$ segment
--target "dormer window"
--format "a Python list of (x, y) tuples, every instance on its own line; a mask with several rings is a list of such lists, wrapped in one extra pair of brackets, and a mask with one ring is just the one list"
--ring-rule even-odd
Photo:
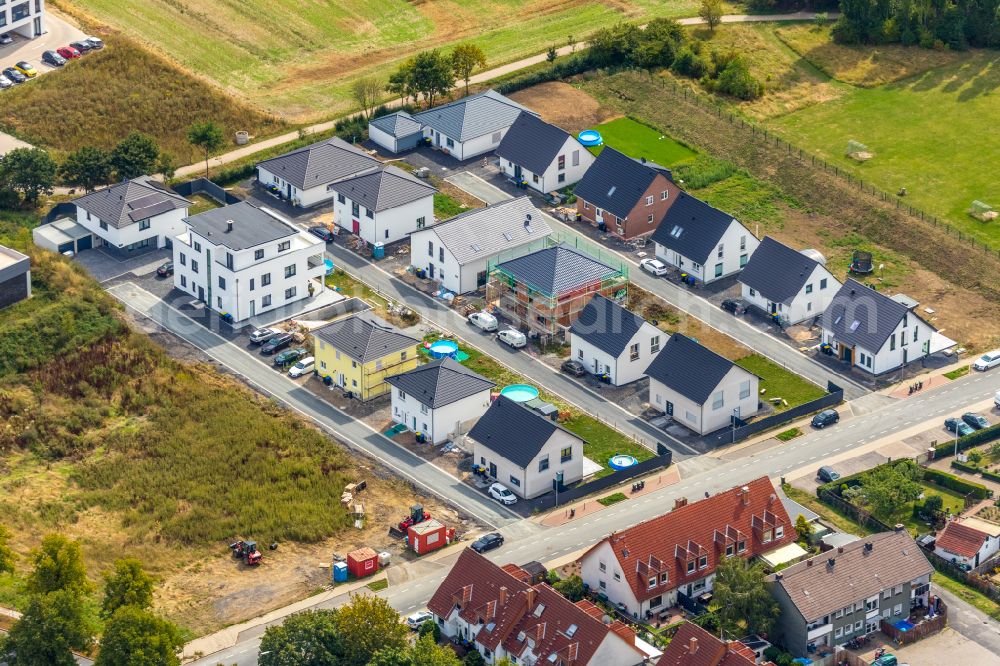
[(695, 560), (690, 560), (687, 564), (687, 573), (693, 573), (695, 570), (696, 564)]
[(648, 579), (648, 588), (650, 589), (654, 588), (657, 584), (657, 577), (653, 576)]
[(768, 530), (763, 531), (762, 540), (763, 543), (770, 543), (773, 539), (773, 530), (768, 529)]
[(739, 553), (743, 553), (746, 549), (746, 542), (744, 541), (739, 541), (737, 545), (737, 550)]
[(731, 557), (735, 552), (735, 548), (733, 544), (728, 544), (726, 547), (726, 555), (727, 557)]
[(701, 556), (698, 561), (698, 565), (699, 569), (703, 569), (707, 567), (708, 565), (708, 557), (706, 556)]
[(668, 581), (668, 572), (662, 572), (660, 575), (660, 584), (666, 584)]

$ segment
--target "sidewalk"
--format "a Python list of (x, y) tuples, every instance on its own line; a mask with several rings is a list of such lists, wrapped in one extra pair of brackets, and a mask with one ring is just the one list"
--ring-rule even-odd
[[(645, 479), (632, 479), (617, 487), (609, 488), (599, 494), (603, 497), (620, 492), (625, 494), (629, 499), (607, 506), (599, 503), (597, 497), (582, 500), (574, 504), (563, 506), (541, 517), (540, 524), (550, 527), (556, 527), (594, 514), (598, 512), (643, 496), (679, 482), (681, 478), (677, 464)], [(642, 490), (632, 493), (631, 488), (633, 483), (644, 480), (646, 484)]]

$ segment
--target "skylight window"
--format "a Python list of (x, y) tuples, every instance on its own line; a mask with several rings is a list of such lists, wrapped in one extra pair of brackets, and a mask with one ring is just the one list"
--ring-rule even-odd
[(675, 225), (671, 231), (670, 235), (675, 238), (679, 238), (683, 232), (683, 228), (679, 225)]
[(613, 196), (613, 195), (616, 190), (616, 186), (614, 184), (609, 190), (607, 196), (609, 197)]
[(509, 242), (512, 241), (512, 235), (508, 232), (504, 232), (503, 235), (505, 239)]
[(576, 632), (578, 628), (579, 627), (575, 624), (571, 624), (565, 632), (567, 637), (572, 638), (573, 636)]
[(478, 252), (481, 251), (481, 247), (480, 246), (476, 244), (472, 244), (471, 247), (471, 248), (474, 252)]
[(837, 316), (833, 323), (836, 325), (840, 323), (842, 319), (842, 316)]
[(543, 613), (545, 609), (545, 605), (543, 604), (539, 604), (536, 608), (533, 614), (535, 617), (539, 617)]
[(854, 320), (850, 326), (850, 330), (853, 332), (858, 328), (860, 324), (860, 320)]

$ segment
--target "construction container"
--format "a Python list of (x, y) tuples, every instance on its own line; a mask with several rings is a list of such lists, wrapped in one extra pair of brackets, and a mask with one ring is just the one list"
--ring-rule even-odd
[(391, 554), (387, 551), (383, 551), (378, 554), (378, 560), (381, 567), (383, 568), (389, 565), (391, 558)]
[(371, 547), (364, 547), (351, 552), (347, 556), (346, 560), (348, 569), (351, 575), (358, 578), (366, 577), (375, 573), (379, 570), (379, 563), (378, 554)]
[(454, 537), (454, 529), (449, 529), (435, 519), (431, 519), (410, 526), (407, 531), (407, 543), (414, 552), (422, 555), (447, 545)]
[(334, 583), (346, 582), (348, 579), (348, 565), (344, 562), (334, 562), (332, 569), (332, 575)]

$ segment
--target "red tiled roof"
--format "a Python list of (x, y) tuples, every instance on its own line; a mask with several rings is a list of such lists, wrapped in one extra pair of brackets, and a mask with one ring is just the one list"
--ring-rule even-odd
[(531, 579), (531, 574), (521, 567), (511, 563), (503, 565), (502, 570), (525, 583), (530, 583)]
[(937, 537), (935, 546), (964, 557), (974, 557), (984, 543), (989, 537), (986, 533), (955, 520), (948, 523), (945, 528)]
[(755, 659), (752, 651), (739, 641), (724, 642), (704, 629), (689, 622), (685, 622), (679, 628), (671, 642), (658, 661), (656, 666), (755, 666)]
[[(726, 545), (733, 545), (736, 551), (741, 540), (747, 547), (741, 555), (747, 557), (764, 553), (794, 541), (795, 535), (792, 523), (770, 480), (765, 476), (725, 491), (705, 499), (676, 508), (671, 512), (606, 537), (637, 600), (642, 601), (678, 587), (687, 580), (700, 579), (713, 572), (720, 557), (725, 557)], [(763, 533), (779, 526), (784, 528), (783, 538), (766, 543), (762, 541)], [(687, 564), (692, 559), (696, 569), (688, 576)], [(659, 583), (660, 574), (667, 572), (668, 579), (665, 584)], [(650, 589), (647, 580), (655, 576), (658, 583)], [(700, 557), (707, 557), (707, 567), (699, 566)]]

